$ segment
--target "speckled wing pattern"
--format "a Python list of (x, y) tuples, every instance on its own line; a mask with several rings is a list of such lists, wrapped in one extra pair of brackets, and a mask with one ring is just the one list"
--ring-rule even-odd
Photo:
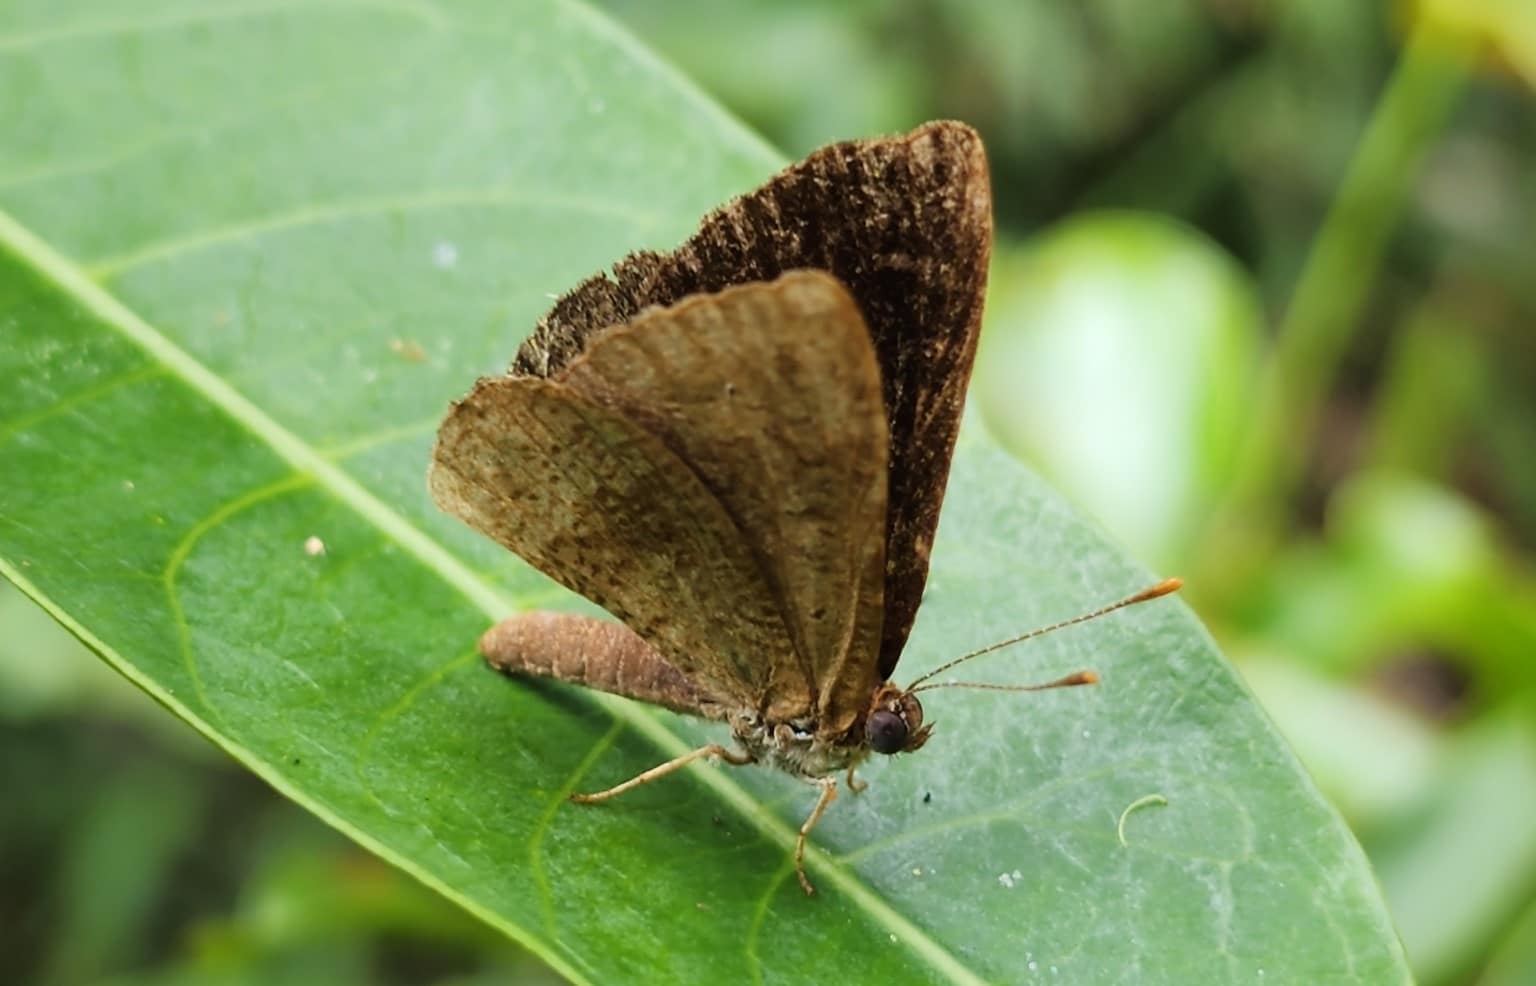
[(822, 726), (849, 727), (872, 690), (882, 622), (887, 440), (877, 362), (867, 328), (847, 291), (828, 274), (799, 272), (652, 309), (591, 339), (584, 352), (547, 378), (514, 375), (484, 380), (451, 411), (440, 432), (429, 485), (440, 505), (620, 618), (672, 664), (698, 681), (703, 692), (781, 720), (813, 714)]
[(518, 352), (511, 373), (543, 378), (556, 375), (598, 336), (628, 322), (646, 308), (743, 283), (769, 281), (792, 269), (828, 271), (849, 289), (869, 329), (880, 369), (888, 442), (888, 510), (886, 518), (884, 617), (877, 673), (882, 680), (893, 672), (919, 605), (979, 330), (992, 235), (990, 186), (980, 137), (962, 123), (936, 122), (899, 137), (850, 142), (826, 147), (705, 218), (696, 234), (672, 253), (634, 253), (615, 266), (612, 276), (592, 277), (560, 300)]
[[(887, 441), (878, 366), (867, 328), (853, 300), (839, 282), (822, 272), (790, 272), (772, 283), (738, 286), (642, 314), (623, 327), (598, 335), (559, 377), (567, 386), (643, 427), (683, 460), (724, 508), (778, 606), (795, 652), (798, 674), (785, 669), (769, 685), (769, 705), (815, 712), (821, 729), (841, 733), (867, 705), (873, 688), (882, 623)], [(729, 619), (726, 612), (702, 613), (704, 620)]]

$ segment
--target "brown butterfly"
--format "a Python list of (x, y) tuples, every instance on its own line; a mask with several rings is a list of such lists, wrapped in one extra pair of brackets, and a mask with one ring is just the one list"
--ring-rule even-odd
[[(494, 667), (512, 673), (550, 676), (729, 724), (740, 750), (712, 743), (581, 801), (602, 801), (705, 757), (771, 765), (821, 785), (821, 795), (800, 832), (795, 859), (801, 885), (812, 893), (802, 865), (806, 836), (835, 796), (839, 772), (859, 791), (853, 770), (871, 754), (917, 751), (930, 735), (916, 691), (960, 683), (896, 686), (890, 682), (918, 608), (979, 331), (992, 235), (989, 177), (980, 139), (963, 124), (937, 121), (901, 137), (832, 144), (706, 217), (696, 235), (670, 254), (636, 253), (562, 297), (520, 349), (507, 376), (482, 379), (441, 425), (429, 477), (437, 504), (621, 619), (622, 624), (566, 613), (538, 612), (515, 616), (486, 632), (479, 647)], [(1176, 589), (1172, 580), (1103, 611)], [(1031, 690), (1096, 681), (1086, 671)]]

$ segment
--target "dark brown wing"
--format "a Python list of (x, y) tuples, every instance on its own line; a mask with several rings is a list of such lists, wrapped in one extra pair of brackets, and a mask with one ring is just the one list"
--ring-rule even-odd
[(710, 214), (690, 241), (668, 254), (636, 253), (617, 264), (612, 277), (594, 277), (561, 299), (521, 348), (512, 366), (513, 374), (554, 375), (585, 347), (589, 337), (629, 320), (649, 305), (669, 305), (688, 295), (773, 278), (790, 269), (828, 270), (850, 289), (870, 329), (880, 365), (889, 441), (889, 506), (886, 534), (885, 615), (879, 664), (882, 679), (893, 671), (918, 607), (979, 330), (991, 240), (990, 190), (983, 147), (975, 132), (959, 123), (937, 122), (900, 137), (837, 144), (818, 151), (753, 192)]
[(804, 272), (654, 309), (603, 335), (552, 379), (510, 377), (484, 381), (448, 415), (440, 433), (430, 484), (438, 503), (566, 585), (615, 613), (672, 664), (743, 707), (761, 709), (777, 720), (812, 715), (845, 730), (864, 707), (875, 684), (882, 613), (886, 438), (878, 371), (867, 329), (847, 291), (825, 273)]
[[(798, 673), (785, 673), (769, 688), (769, 705), (790, 708), (810, 681), (820, 730), (842, 734), (867, 707), (878, 678), (885, 542), (887, 434), (875, 353), (866, 327), (851, 296), (832, 276), (819, 272), (803, 271), (684, 300), (667, 309), (654, 309), (598, 337), (554, 379), (656, 436), (693, 471), (728, 514), (780, 609), (798, 660)], [(707, 621), (731, 619), (729, 611), (698, 614)]]

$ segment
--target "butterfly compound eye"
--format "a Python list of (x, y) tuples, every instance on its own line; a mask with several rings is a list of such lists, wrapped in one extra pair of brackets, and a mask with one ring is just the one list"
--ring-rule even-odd
[(866, 725), (867, 739), (872, 749), (879, 753), (888, 755), (900, 752), (905, 744), (909, 733), (907, 723), (896, 713), (882, 709), (874, 712), (869, 718)]

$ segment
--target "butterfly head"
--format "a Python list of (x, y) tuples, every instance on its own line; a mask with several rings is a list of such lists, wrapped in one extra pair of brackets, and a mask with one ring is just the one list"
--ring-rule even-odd
[(880, 686), (874, 693), (871, 710), (865, 721), (865, 740), (873, 751), (887, 755), (915, 751), (924, 745), (932, 730), (932, 724), (924, 725), (922, 704), (909, 692), (887, 683)]

